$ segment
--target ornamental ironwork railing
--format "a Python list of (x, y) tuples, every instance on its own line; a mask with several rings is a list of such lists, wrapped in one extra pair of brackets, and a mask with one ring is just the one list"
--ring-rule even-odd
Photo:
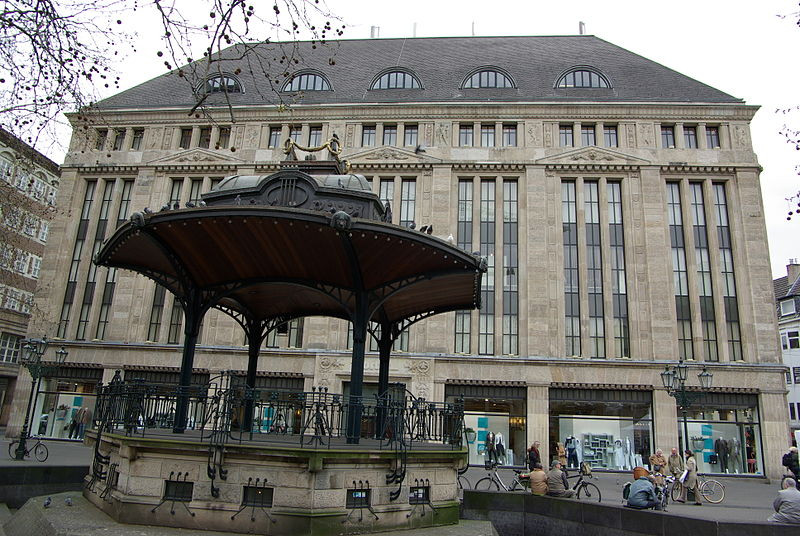
[(252, 389), (232, 384), (230, 376), (222, 375), (206, 385), (195, 385), (185, 388), (162, 384), (116, 380), (98, 389), (95, 427), (102, 433), (119, 433), (131, 436), (150, 436), (172, 434), (179, 399), (185, 400), (189, 409), (184, 434), (186, 438), (219, 445), (241, 442), (260, 441), (292, 444), (292, 448), (334, 448), (354, 442), (347, 434), (349, 416), (353, 414), (360, 419), (360, 439), (374, 441), (359, 441), (377, 448), (397, 449), (399, 443), (404, 451), (425, 445), (456, 449), (462, 449), (464, 426), (463, 400), (452, 403), (433, 402), (411, 396), (353, 397), (329, 392), (324, 387), (310, 392), (264, 389)]

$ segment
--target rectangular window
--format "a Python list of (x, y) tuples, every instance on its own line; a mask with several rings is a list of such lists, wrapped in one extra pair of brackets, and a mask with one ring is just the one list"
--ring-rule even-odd
[[(101, 301), (98, 323), (95, 338), (101, 340), (105, 338), (106, 329), (108, 324), (109, 313), (112, 304), (116, 281), (117, 269), (112, 267), (108, 271)], [(120, 203), (116, 219), (116, 227), (118, 227), (127, 221), (133, 184), (133, 180), (125, 180), (123, 184)]]
[(503, 180), (503, 187), (503, 325), (503, 354), (510, 355), (515, 355), (519, 354), (518, 345), (519, 314), (518, 293), (518, 273), (519, 269), (518, 254), (518, 193), (517, 182), (512, 180)]
[(199, 204), (201, 198), (203, 179), (191, 179), (190, 186), (189, 200), (187, 201), (194, 203), (195, 205)]
[(662, 148), (667, 149), (671, 149), (675, 148), (674, 126), (661, 126), (661, 132)]
[(559, 125), (559, 145), (562, 147), (570, 147), (574, 146), (573, 133), (573, 125)]
[(700, 304), (701, 320), (703, 332), (704, 360), (709, 361), (719, 361), (717, 345), (714, 299), (711, 278), (711, 265), (704, 205), (703, 183), (690, 183), (691, 201), (691, 208), (693, 223), (693, 234), (695, 242), (695, 256), (697, 271), (697, 288)]
[(684, 126), (684, 140), (685, 148), (693, 149), (697, 148), (697, 138), (696, 127), (692, 126)]
[(589, 357), (596, 358), (606, 358), (605, 343), (603, 285), (602, 252), (600, 225), (599, 185), (597, 181), (584, 181), (584, 202), (586, 249), (588, 308), (589, 323), (588, 328)]
[(401, 206), (400, 219), (399, 226), (408, 227), (411, 223), (415, 221), (416, 191), (416, 183), (415, 179), (402, 179), (401, 188)]
[(198, 143), (198, 147), (203, 148), (209, 148), (211, 140), (211, 131), (212, 131), (210, 127), (204, 127), (200, 129)]
[(17, 363), (19, 360), (22, 337), (12, 334), (3, 332), (0, 336), (0, 362), (11, 363)]
[(621, 183), (608, 181), (607, 185), (609, 230), (609, 251), (611, 262), (612, 302), (613, 306), (614, 348), (614, 357), (621, 358), (630, 356), (629, 331), (625, 261), (624, 231), (621, 195)]
[(795, 420), (796, 418), (796, 413), (795, 404), (793, 403), (789, 403), (790, 417), (791, 420)]
[(790, 299), (786, 300), (780, 302), (780, 306), (781, 316), (791, 315), (796, 313), (796, 309), (794, 299)]
[(788, 331), (787, 336), (789, 349), (800, 349), (800, 332), (796, 331)]
[(180, 203), (181, 198), (181, 194), (183, 183), (183, 178), (173, 178), (171, 182), (170, 196), (168, 202), (170, 207), (174, 207), (176, 203)]
[[(463, 179), (458, 181), (458, 206), (456, 240), (458, 246), (469, 253), (473, 250), (472, 234), (473, 216), (473, 179)], [(457, 311), (455, 315), (455, 353), (471, 353), (471, 311)]]
[(95, 150), (104, 150), (108, 135), (108, 129), (98, 129), (96, 135), (96, 141)]
[(800, 367), (793, 367), (793, 370), (792, 368), (794, 383), (796, 384), (800, 384)]
[(225, 149), (229, 148), (231, 131), (230, 127), (220, 127), (218, 140), (215, 147), (217, 149)]
[(582, 146), (596, 146), (595, 129), (595, 125), (581, 125), (581, 140)]
[(495, 147), (495, 129), (494, 125), (481, 125), (481, 147)]
[(739, 318), (735, 274), (733, 260), (731, 232), (729, 226), (725, 183), (714, 183), (712, 187), (714, 192), (714, 197), (720, 264), (719, 268), (723, 297), (728, 340), (729, 361), (744, 360)]
[(711, 149), (720, 148), (719, 128), (714, 126), (706, 126), (706, 142), (707, 148)]
[(459, 125), (459, 146), (464, 147), (472, 147), (474, 143), (473, 136), (473, 125), (461, 124), (463, 125)]
[(289, 126), (289, 138), (297, 144), (301, 143), (302, 130), (302, 126)]
[(309, 129), (309, 133), (308, 146), (313, 148), (314, 147), (318, 147), (322, 145), (322, 126), (311, 126)]
[(165, 289), (163, 286), (156, 284), (154, 291), (148, 329), (147, 341), (158, 342), (161, 323), (165, 301)]
[(565, 311), (565, 352), (567, 356), (581, 356), (581, 348), (580, 306), (578, 256), (577, 210), (576, 193), (576, 185), (574, 181), (563, 181), (562, 186), (562, 221), (564, 257)]
[(494, 292), (495, 270), (495, 228), (496, 224), (495, 211), (495, 181), (490, 179), (483, 179), (480, 184), (480, 255), (487, 259), (487, 271), (484, 277), (485, 282), (482, 286), (482, 307), (479, 312), (478, 354), (483, 355), (494, 355), (494, 319), (495, 313)]
[(180, 302), (176, 299), (174, 299), (170, 316), (167, 344), (179, 344), (181, 335), (183, 318), (183, 311)]
[(617, 125), (605, 125), (604, 128), (604, 139), (606, 147), (618, 147), (618, 142)]
[(392, 205), (394, 202), (394, 179), (380, 179), (379, 188), (379, 197), (385, 207), (387, 204)]
[(269, 130), (269, 135), (268, 148), (276, 148), (280, 146), (281, 127), (277, 126), (272, 126)]
[(132, 141), (131, 150), (138, 151), (142, 149), (142, 145), (144, 134), (144, 129), (133, 129), (133, 136)]
[(383, 125), (383, 136), (382, 145), (393, 146), (397, 145), (397, 125)]
[(114, 151), (121, 151), (124, 147), (125, 138), (126, 132), (123, 128), (115, 131), (115, 136), (113, 148)]
[(180, 131), (179, 149), (188, 149), (190, 148), (192, 133), (192, 128), (182, 128)]
[(418, 125), (412, 124), (406, 124), (404, 127), (404, 146), (417, 146), (419, 143), (418, 129)]
[(694, 359), (692, 343), (692, 318), (690, 305), (686, 256), (681, 208), (680, 187), (679, 183), (667, 183), (668, 210), (673, 270), (673, 278), (678, 336), (679, 357), (683, 360)]
[(374, 146), (376, 142), (376, 125), (363, 125), (362, 130), (362, 140), (361, 145), (365, 147)]
[(502, 134), (502, 145), (505, 147), (517, 147), (517, 124), (504, 124)]

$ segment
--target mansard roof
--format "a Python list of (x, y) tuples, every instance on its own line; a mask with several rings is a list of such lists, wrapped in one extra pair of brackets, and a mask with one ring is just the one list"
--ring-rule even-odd
[[(273, 88), (283, 86), (288, 61), (279, 61), (285, 56), (298, 59), (298, 63), (291, 62), (289, 77), (301, 71), (323, 72), (334, 90), (285, 93), (283, 101), (306, 104), (351, 104), (425, 102), (449, 103), (484, 102), (609, 102), (743, 104), (741, 100), (634, 53), (594, 36), (541, 36), (537, 37), (467, 37), (340, 40), (314, 45), (310, 42), (265, 44), (253, 47), (249, 54), (258, 55), (258, 62), (242, 58), (243, 47), (233, 46), (223, 51), (221, 66), (227, 72), (236, 72), (246, 91), (229, 96), (234, 105), (274, 104), (279, 100)], [(99, 102), (103, 109), (135, 109), (194, 106), (193, 87), (173, 71)], [(614, 83), (612, 88), (558, 88), (555, 83), (563, 73), (578, 64), (601, 73)], [(495, 66), (512, 77), (517, 87), (466, 89), (460, 87), (466, 76), (485, 65)], [(376, 74), (388, 68), (413, 72), (422, 82), (424, 89), (369, 90)], [(271, 85), (262, 71), (252, 73), (250, 65), (267, 64), (272, 80)], [(206, 104), (224, 103), (222, 94), (208, 96)], [(204, 71), (201, 61), (181, 69)]]

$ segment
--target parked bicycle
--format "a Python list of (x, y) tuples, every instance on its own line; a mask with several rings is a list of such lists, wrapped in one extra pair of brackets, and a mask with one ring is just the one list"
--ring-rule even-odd
[[(725, 488), (722, 483), (714, 479), (706, 479), (698, 474), (698, 490), (700, 495), (708, 502), (714, 504), (718, 504), (724, 500), (725, 492)], [(672, 486), (671, 493), (671, 497), (674, 503), (682, 496), (684, 484), (676, 479)]]
[(524, 491), (528, 488), (527, 484), (527, 479), (521, 478), (522, 470), (514, 470), (515, 476), (510, 485), (506, 485), (501, 478), (497, 470), (498, 462), (486, 462), (486, 468), (489, 472), (488, 476), (481, 479), (476, 483), (474, 489), (479, 490), (493, 490), (498, 491), (502, 489), (506, 491)]
[[(40, 437), (36, 436), (37, 437), (29, 437), (26, 442), (26, 447), (30, 445), (30, 447), (25, 449), (24, 453), (24, 457), (30, 457), (31, 453), (33, 453), (35, 458), (40, 462), (44, 462), (48, 458), (49, 452), (47, 447)], [(19, 440), (14, 440), (9, 445), (8, 452), (11, 459), (16, 459), (16, 452), (19, 444)], [(31, 440), (35, 440), (35, 444), (31, 445)]]
[(568, 479), (577, 478), (577, 480), (571, 489), (575, 490), (575, 494), (578, 499), (584, 498), (588, 500), (592, 500), (596, 499), (599, 503), (601, 500), (601, 493), (598, 486), (587, 480), (593, 478), (590, 466), (586, 462), (582, 463), (578, 473), (575, 475), (567, 476)]
[(472, 489), (469, 481), (465, 475), (469, 468), (468, 464), (462, 468), (457, 470), (458, 475), (457, 480), (458, 485), (459, 489), (463, 490), (468, 489)]

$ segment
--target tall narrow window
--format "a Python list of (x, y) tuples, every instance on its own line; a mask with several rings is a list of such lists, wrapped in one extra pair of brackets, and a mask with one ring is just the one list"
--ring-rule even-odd
[(512, 355), (518, 354), (518, 272), (519, 268), (518, 257), (518, 186), (516, 181), (504, 180), (503, 185), (503, 324), (503, 354)]
[(309, 136), (308, 147), (318, 147), (322, 145), (322, 126), (311, 126), (309, 130)]
[(96, 135), (96, 139), (95, 150), (104, 150), (105, 146), (108, 136), (108, 129), (101, 129), (97, 131)]
[(275, 148), (279, 147), (280, 143), (281, 127), (277, 126), (272, 126), (269, 131), (269, 135), (268, 148)]
[(667, 183), (667, 195), (673, 268), (673, 274), (678, 334), (678, 350), (680, 359), (694, 359), (692, 344), (692, 320), (689, 296), (684, 235), (681, 208), (680, 187), (678, 183)]
[(288, 346), (292, 348), (302, 348), (303, 332), (304, 321), (302, 317), (298, 319), (295, 319), (289, 322), (288, 327)]
[(727, 206), (725, 183), (714, 183), (713, 186), (720, 259), (721, 285), (723, 294), (725, 315), (727, 330), (729, 360), (734, 361), (743, 360), (741, 335), (732, 249), (732, 245)]
[(629, 331), (624, 241), (624, 232), (621, 193), (621, 183), (617, 182), (607, 182), (609, 231), (609, 248), (611, 272), (614, 334), (614, 357), (630, 357)]
[(618, 147), (617, 125), (605, 125), (604, 128), (604, 139), (606, 147)]
[(89, 219), (96, 185), (96, 181), (90, 181), (86, 183), (86, 187), (78, 229), (73, 251), (69, 274), (60, 316), (57, 334), (58, 338), (66, 338), (67, 329), (69, 324), (69, 319), (77, 285), (78, 273), (83, 248), (88, 232)]
[(720, 148), (720, 144), (719, 127), (706, 126), (706, 136), (707, 148), (711, 149)]
[(167, 344), (176, 344), (180, 343), (180, 338), (182, 329), (183, 315), (183, 311), (179, 300), (174, 299), (170, 316), (168, 335)]
[(384, 125), (383, 130), (383, 141), (382, 145), (395, 146), (397, 143), (397, 125)]
[(182, 128), (180, 131), (179, 149), (186, 149), (190, 148), (191, 139), (192, 135), (192, 128)]
[(294, 142), (299, 144), (303, 141), (301, 139), (302, 135), (302, 126), (289, 126), (289, 138)]
[(418, 131), (418, 125), (412, 124), (405, 124), (404, 127), (404, 146), (414, 146), (418, 145)]
[(480, 185), (481, 189), (480, 196), (480, 254), (486, 258), (488, 266), (484, 279), (485, 283), (482, 287), (482, 302), (479, 315), (478, 354), (489, 355), (494, 354), (494, 317), (495, 313), (494, 294), (495, 262), (495, 180), (481, 180)]
[[(111, 267), (108, 271), (101, 301), (101, 306), (95, 338), (101, 340), (105, 338), (109, 315), (110, 310), (113, 300), (117, 274), (117, 268)], [(116, 223), (116, 227), (118, 227), (127, 221), (131, 199), (131, 195), (133, 184), (133, 180), (125, 180), (123, 184), (121, 199), (117, 215)]]
[(596, 146), (595, 129), (595, 125), (581, 125), (581, 142), (582, 146)]
[(139, 151), (142, 147), (142, 143), (144, 136), (144, 129), (133, 129), (133, 135), (131, 147), (131, 150), (135, 151)]
[(667, 149), (671, 149), (675, 148), (674, 127), (670, 126), (661, 126), (661, 132), (662, 148)]
[(408, 227), (411, 223), (415, 221), (416, 191), (416, 183), (415, 179), (402, 179), (401, 188), (401, 207), (399, 224), (404, 227)]
[(204, 127), (200, 129), (198, 141), (198, 147), (203, 148), (209, 148), (211, 139), (211, 127)]
[(559, 125), (559, 143), (561, 147), (570, 147), (574, 146), (573, 137), (573, 125)]
[(190, 186), (189, 200), (188, 201), (196, 205), (200, 202), (201, 198), (202, 191), (203, 179), (191, 179)]
[(157, 342), (159, 338), (161, 323), (165, 301), (165, 289), (163, 286), (156, 284), (154, 291), (150, 315), (148, 329), (147, 340), (153, 342)]
[(376, 142), (376, 125), (362, 125), (362, 141), (361, 145), (365, 147), (368, 146), (374, 146)]
[(170, 196), (168, 200), (170, 207), (174, 207), (176, 203), (180, 203), (181, 198), (181, 194), (183, 183), (183, 178), (173, 178), (171, 183)]
[(220, 149), (227, 149), (230, 144), (230, 139), (231, 131), (230, 127), (219, 127), (219, 133), (218, 140), (216, 144), (215, 148)]
[(503, 128), (502, 137), (502, 145), (505, 147), (513, 147), (517, 146), (517, 125), (513, 124), (504, 124), (502, 128)]
[(388, 203), (392, 206), (394, 214), (394, 209), (393, 205), (394, 201), (394, 179), (380, 179), (379, 188), (379, 197), (384, 206)]
[(684, 126), (684, 140), (685, 148), (693, 149), (697, 148), (697, 138), (696, 127), (692, 126)]
[(584, 201), (586, 248), (588, 311), (589, 321), (588, 330), (589, 356), (595, 358), (606, 358), (605, 343), (603, 291), (602, 254), (599, 211), (599, 187), (597, 181), (585, 181), (584, 186)]
[(115, 135), (113, 147), (113, 151), (120, 151), (124, 148), (125, 142), (126, 133), (125, 129), (119, 129), (115, 131)]
[[(85, 340), (86, 331), (89, 321), (89, 316), (94, 299), (97, 275), (97, 265), (90, 261), (88, 273), (83, 295), (83, 297), (76, 334), (76, 340)], [(104, 180), (103, 191), (99, 217), (96, 225), (94, 241), (92, 249), (92, 259), (96, 256), (100, 249), (105, 238), (106, 231), (111, 203), (113, 198), (114, 180)]]
[(700, 304), (701, 321), (703, 334), (704, 360), (709, 361), (719, 361), (718, 356), (714, 301), (711, 278), (711, 270), (706, 221), (704, 209), (703, 183), (690, 183), (693, 232), (695, 244), (695, 254), (697, 270), (697, 288)]
[(579, 356), (581, 352), (580, 313), (578, 256), (577, 212), (576, 199), (576, 185), (574, 181), (563, 181), (562, 186), (562, 220), (564, 260), (565, 310), (565, 351), (567, 356)]
[(473, 126), (471, 125), (463, 124), (459, 126), (459, 146), (464, 147), (473, 147)]
[[(473, 212), (473, 182), (471, 178), (458, 181), (458, 199), (457, 246), (470, 253), (473, 247), (472, 234)], [(466, 310), (456, 311), (455, 320), (455, 353), (471, 353), (471, 312)]]
[(481, 125), (481, 147), (495, 147), (495, 129), (494, 125)]

